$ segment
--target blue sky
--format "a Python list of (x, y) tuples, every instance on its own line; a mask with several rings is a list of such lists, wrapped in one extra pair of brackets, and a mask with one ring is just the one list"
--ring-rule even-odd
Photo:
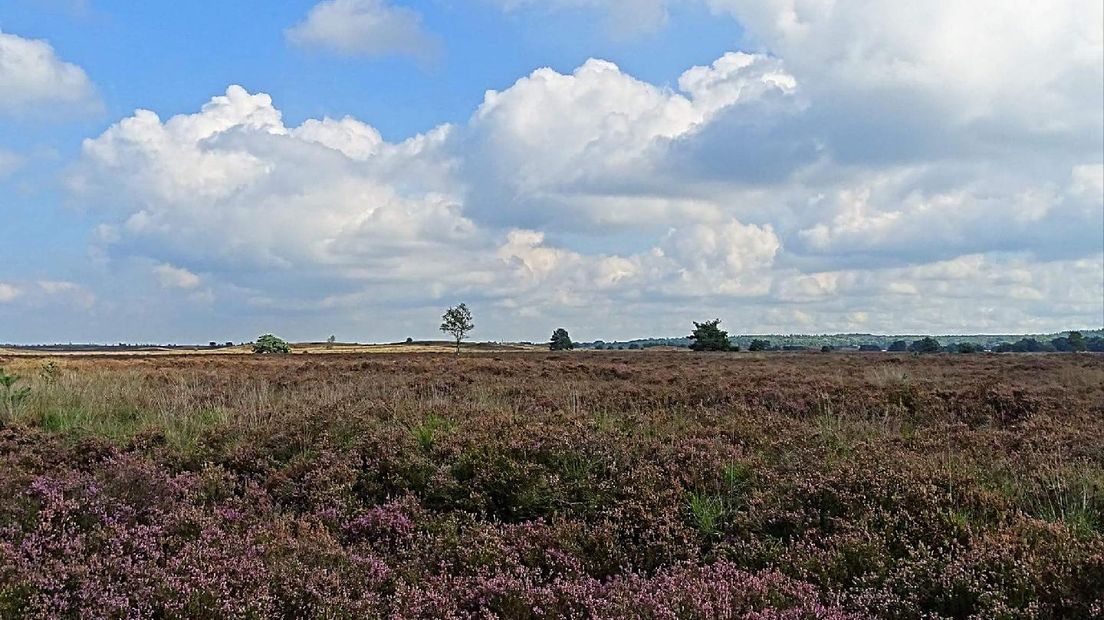
[(482, 339), (539, 339), (561, 324), (583, 339), (682, 334), (693, 319), (720, 315), (733, 332), (980, 332), (1043, 331), (1104, 325), (1104, 49), (1099, 2), (1064, 0), (1045, 10), (996, 1), (958, 8), (941, 2), (761, 3), (738, 0), (482, 0), (133, 3), (103, 0), (12, 0), (0, 6), (0, 314), (11, 342), (242, 340), (272, 330), (296, 339), (338, 337), (368, 341), (432, 336), (441, 308), (464, 299), (476, 309)]

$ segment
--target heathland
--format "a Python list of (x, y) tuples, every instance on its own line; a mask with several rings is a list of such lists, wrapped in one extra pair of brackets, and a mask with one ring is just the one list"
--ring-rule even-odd
[(0, 618), (110, 617), (115, 618), (636, 618), (1022, 618), (1104, 616), (1104, 357), (1099, 355), (719, 354), (649, 352), (320, 355), (269, 356), (7, 357), (0, 364), (21, 378), (5, 392), (0, 433)]

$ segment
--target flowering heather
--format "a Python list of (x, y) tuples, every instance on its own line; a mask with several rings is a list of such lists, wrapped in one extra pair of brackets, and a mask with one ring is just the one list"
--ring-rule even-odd
[[(1104, 616), (1104, 358), (1092, 355), (1015, 356), (771, 355), (640, 352), (627, 354), (516, 354), (493, 356), (295, 356), (280, 358), (64, 358), (49, 379), (30, 380), (31, 394), (0, 433), (0, 618), (309, 618), (1087, 618)], [(43, 360), (19, 357), (0, 363), (30, 378)]]

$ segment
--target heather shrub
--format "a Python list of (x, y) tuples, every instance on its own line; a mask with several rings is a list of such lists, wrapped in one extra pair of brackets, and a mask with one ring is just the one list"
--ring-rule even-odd
[(653, 353), (634, 357), (580, 352), (569, 356), (465, 357), (445, 365), (431, 356), (247, 356), (235, 359), (66, 360), (66, 370), (48, 382), (34, 360), (9, 364), (32, 391), (0, 436), (0, 618), (29, 617), (349, 618), (380, 617), (624, 618), (1095, 617), (1104, 609), (1104, 429), (1100, 424), (1104, 363), (1093, 356), (1004, 357), (920, 356), (893, 358), (812, 355), (740, 358)]

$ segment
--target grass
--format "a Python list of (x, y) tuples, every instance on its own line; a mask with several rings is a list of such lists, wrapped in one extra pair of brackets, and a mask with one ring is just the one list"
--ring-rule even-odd
[(712, 537), (719, 534), (727, 510), (724, 499), (720, 497), (695, 491), (689, 495), (688, 506), (693, 524), (700, 534), (706, 537)]
[(1076, 532), (1104, 532), (1104, 468), (1086, 461), (1069, 462), (1057, 457), (1054, 461), (1043, 466), (1029, 478), (1009, 487), (1012, 494), (1028, 514), (1056, 523), (1064, 523)]
[(447, 429), (449, 425), (446, 420), (436, 415), (431, 414), (419, 423), (411, 427), (411, 432), (417, 444), (423, 452), (429, 452), (433, 450), (436, 441), (440, 434)]

